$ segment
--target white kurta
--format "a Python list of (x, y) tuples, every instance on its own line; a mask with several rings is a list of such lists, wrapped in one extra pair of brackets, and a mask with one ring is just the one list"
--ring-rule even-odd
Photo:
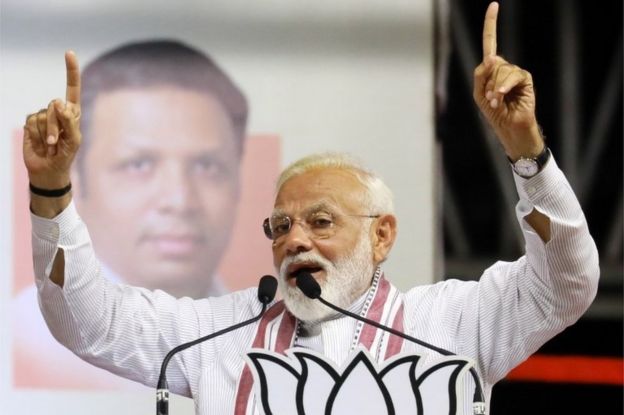
[[(403, 295), (405, 332), (427, 342), (476, 360), (488, 398), (492, 385), (556, 334), (577, 320), (590, 304), (595, 296), (599, 274), (598, 255), (580, 207), (564, 176), (552, 158), (542, 172), (528, 180), (515, 177), (520, 199), (516, 212), (526, 240), (526, 255), (514, 262), (498, 262), (484, 272), (479, 282), (448, 281), (413, 288)], [(219, 297), (196, 300), (188, 298), (176, 299), (161, 291), (152, 291), (112, 283), (101, 276), (101, 268), (96, 259), (87, 230), (72, 205), (51, 221), (33, 215), (33, 254), (40, 305), (46, 321), (55, 338), (87, 361), (155, 388), (162, 359), (169, 350), (178, 345), (252, 317), (261, 311), (254, 288)], [(194, 397), (198, 414), (233, 414), (236, 386), (244, 364), (241, 357), (251, 346), (257, 327), (252, 325), (181, 353), (172, 360), (168, 373), (169, 387), (173, 392)], [(340, 318), (323, 325), (321, 333), (323, 347), (340, 365), (348, 353), (356, 322), (348, 318)], [(551, 240), (545, 244), (523, 219), (534, 207), (548, 216), (551, 222)], [(52, 283), (48, 277), (58, 248), (63, 249), (65, 258), (65, 281), (63, 289)], [(419, 354), (428, 352), (405, 344)]]

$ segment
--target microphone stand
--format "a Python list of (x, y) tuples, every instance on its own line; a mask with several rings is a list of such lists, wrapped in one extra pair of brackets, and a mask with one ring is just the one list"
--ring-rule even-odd
[(213, 338), (227, 333), (257, 321), (262, 317), (268, 305), (263, 303), (261, 312), (257, 316), (221, 330), (189, 342), (180, 345), (172, 349), (165, 357), (162, 363), (157, 388), (157, 408), (156, 415), (168, 415), (169, 392), (166, 377), (166, 369), (171, 358), (177, 353), (195, 345)]

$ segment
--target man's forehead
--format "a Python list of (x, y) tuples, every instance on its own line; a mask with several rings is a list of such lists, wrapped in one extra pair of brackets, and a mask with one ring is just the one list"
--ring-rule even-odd
[[(302, 207), (300, 214), (304, 216), (322, 211), (333, 213), (342, 209), (338, 202), (328, 199), (324, 199), (312, 203)], [(278, 216), (287, 215), (292, 212), (290, 212), (285, 208), (280, 206), (276, 206), (273, 211), (272, 216)]]
[(338, 210), (349, 210), (355, 204), (360, 204), (365, 189), (354, 173), (343, 169), (327, 168), (311, 170), (291, 178), (284, 183), (277, 194), (273, 210), (282, 212), (287, 211), (292, 212), (293, 210), (300, 211), (318, 208), (322, 208)]
[[(185, 145), (202, 146), (209, 150), (236, 145), (229, 118), (219, 102), (207, 95), (175, 87), (164, 87), (145, 89), (120, 89), (97, 96), (91, 123), (91, 136), (103, 137), (107, 142), (119, 145), (153, 148), (158, 147), (170, 147), (177, 148)], [(95, 142), (100, 140), (90, 140)]]

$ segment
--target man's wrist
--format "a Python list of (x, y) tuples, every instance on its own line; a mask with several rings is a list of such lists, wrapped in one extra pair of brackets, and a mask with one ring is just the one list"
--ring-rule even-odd
[(60, 174), (29, 174), (29, 184), (39, 189), (49, 190), (60, 189), (65, 187), (71, 182), (71, 178), (69, 173), (64, 173)]
[(522, 158), (527, 159), (532, 159), (537, 157), (542, 154), (545, 148), (545, 140), (540, 127), (536, 122), (530, 128), (518, 135), (510, 137), (503, 141), (506, 154), (510, 161), (513, 163)]
[(35, 186), (31, 183), (29, 183), (29, 189), (32, 194), (39, 196), (52, 198), (61, 197), (70, 192), (72, 188), (71, 181), (68, 184), (62, 187), (58, 188), (50, 189), (46, 188), (42, 188)]
[(31, 198), (30, 209), (33, 214), (44, 218), (51, 219), (57, 216), (67, 208), (71, 202), (72, 198), (71, 192), (69, 192), (60, 197), (54, 197), (54, 198), (36, 195), (31, 193)]
[(517, 175), (526, 179), (530, 178), (541, 172), (550, 159), (551, 155), (549, 148), (544, 145), (542, 152), (536, 156), (532, 158), (522, 157), (515, 161), (509, 160), (512, 166), (512, 168)]

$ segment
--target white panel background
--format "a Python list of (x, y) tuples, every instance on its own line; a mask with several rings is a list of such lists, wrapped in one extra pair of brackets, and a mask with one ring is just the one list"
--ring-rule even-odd
[[(7, 414), (138, 414), (154, 412), (154, 393), (139, 394), (91, 392), (14, 391), (11, 386), (10, 335), (8, 304), (12, 290), (11, 237), (11, 148), (10, 130), (22, 124), (26, 114), (46, 105), (50, 99), (64, 95), (63, 51), (72, 47), (83, 63), (109, 48), (125, 41), (158, 37), (176, 37), (209, 52), (246, 92), (251, 106), (250, 132), (276, 134), (282, 138), (284, 164), (311, 152), (333, 150), (351, 152), (383, 176), (394, 191), (399, 223), (399, 237), (385, 270), (400, 289), (433, 281), (434, 266), (433, 113), (432, 5), (427, 0), (390, 2), (362, 0), (300, 2), (284, 0), (249, 2), (238, 0), (206, 1), (143, 1), (101, 0), (94, 2), (74, 0), (3, 0), (0, 13), (0, 129), (4, 138), (0, 143), (0, 185), (3, 190), (0, 205), (0, 399)], [(171, 413), (192, 413), (192, 402), (174, 400)]]

